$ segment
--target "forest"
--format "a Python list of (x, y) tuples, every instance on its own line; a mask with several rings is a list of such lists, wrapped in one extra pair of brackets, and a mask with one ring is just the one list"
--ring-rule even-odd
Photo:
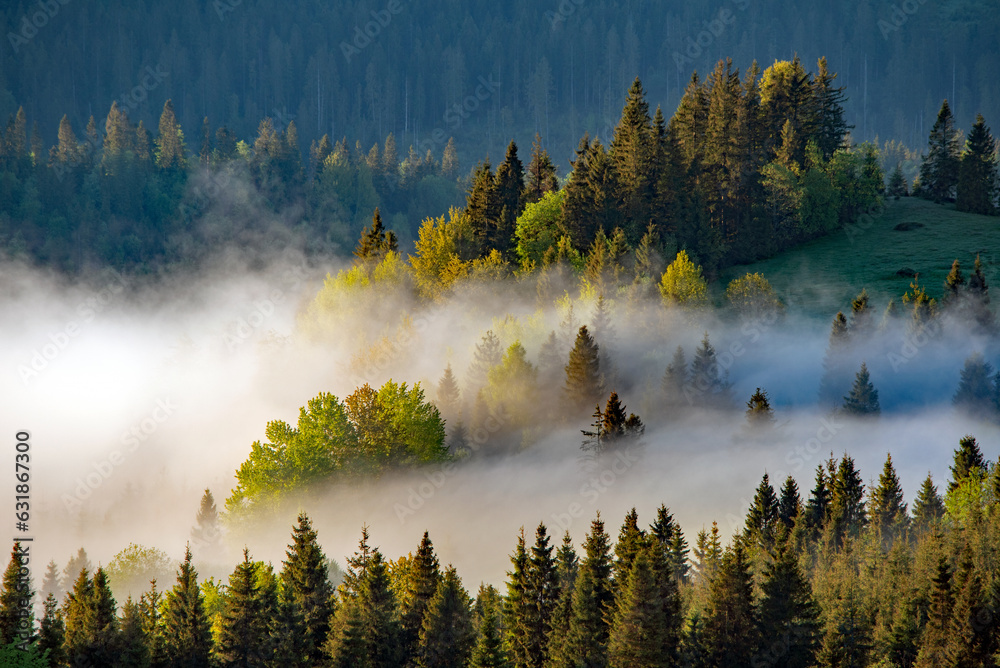
[(63, 668), (351, 667), (356, 668), (974, 668), (1000, 666), (1000, 330), (995, 304), (1000, 260), (996, 69), (999, 15), (987, 0), (823, 3), (659, 2), (454, 3), (231, 0), (164, 2), (18, 0), (0, 8), (5, 34), (0, 67), (0, 361), (0, 400), (32, 441), (31, 469), (9, 487), (21, 514), (0, 588), (0, 665)]

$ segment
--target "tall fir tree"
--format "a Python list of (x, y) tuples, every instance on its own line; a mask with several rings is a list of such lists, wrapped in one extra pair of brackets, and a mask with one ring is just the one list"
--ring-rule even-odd
[(448, 566), (433, 597), (429, 601), (420, 631), (416, 655), (418, 668), (465, 668), (473, 648), (474, 632), (471, 620), (471, 602), (454, 568)]
[(948, 101), (944, 100), (930, 134), (928, 144), (928, 152), (920, 168), (920, 195), (936, 202), (942, 202), (954, 198), (959, 175), (960, 159), (959, 134), (954, 125), (954, 120)]
[(871, 417), (878, 416), (881, 411), (877, 391), (871, 381), (866, 363), (862, 363), (861, 368), (856, 375), (854, 383), (849, 394), (844, 397), (843, 410), (845, 414), (855, 417)]
[(407, 659), (416, 656), (417, 646), (426, 613), (431, 600), (438, 591), (441, 580), (441, 575), (438, 560), (428, 533), (425, 531), (406, 576), (405, 593), (400, 606), (403, 641)]
[(186, 164), (185, 153), (186, 152), (183, 133), (175, 115), (172, 101), (168, 99), (165, 103), (159, 121), (159, 131), (155, 141), (156, 147), (156, 164), (160, 169), (178, 171), (184, 168)]
[(712, 664), (718, 668), (740, 668), (746, 665), (746, 656), (753, 656), (758, 648), (758, 618), (754, 600), (752, 574), (743, 547), (738, 542), (725, 552), (717, 577), (711, 582), (706, 627), (706, 637), (711, 648)]
[[(19, 644), (32, 638), (34, 634), (34, 619), (30, 611), (33, 606), (34, 592), (30, 577), (22, 577), (22, 568), (27, 574), (29, 561), (29, 547), (25, 547), (20, 541), (14, 541), (10, 559), (4, 572), (0, 589), (0, 645)], [(22, 630), (20, 625), (23, 618), (27, 627)], [(30, 612), (26, 618), (22, 617), (22, 611)]]
[(46, 653), (50, 666), (63, 666), (66, 660), (65, 639), (65, 625), (62, 612), (54, 595), (50, 593), (44, 603), (44, 613), (40, 624), (38, 641), (37, 645), (39, 652)]
[(171, 665), (186, 668), (207, 668), (210, 664), (210, 652), (212, 645), (210, 626), (204, 607), (204, 596), (198, 584), (198, 574), (192, 563), (191, 546), (187, 546), (184, 560), (180, 565), (177, 575), (177, 584), (166, 594), (162, 621), (165, 644), (164, 648), (166, 659)]
[(743, 535), (744, 540), (748, 546), (759, 545), (769, 550), (773, 545), (776, 535), (780, 510), (779, 501), (774, 489), (769, 480), (769, 475), (765, 473), (756, 491), (755, 497), (747, 513)]
[(869, 508), (868, 514), (873, 525), (885, 541), (904, 531), (908, 523), (907, 505), (904, 501), (902, 487), (892, 461), (891, 454), (888, 454), (877, 485), (872, 491), (868, 502)]
[(651, 546), (645, 544), (637, 553), (622, 587), (611, 621), (608, 648), (608, 665), (623, 668), (654, 668), (671, 666), (670, 657), (663, 652), (669, 630), (662, 599), (655, 580), (655, 575), (650, 557)]
[(933, 482), (930, 472), (923, 481), (913, 504), (913, 527), (919, 534), (927, 531), (936, 522), (944, 516), (945, 508), (943, 500)]
[(501, 627), (502, 619), (502, 613), (499, 593), (491, 586), (481, 585), (476, 601), (478, 630), (474, 647), (469, 660), (469, 668), (508, 668), (509, 664), (506, 655)]
[(568, 362), (565, 368), (566, 378), (563, 392), (568, 414), (578, 415), (599, 402), (603, 393), (603, 379), (601, 374), (599, 346), (589, 332), (587, 326), (583, 325), (579, 328), (573, 348), (570, 352)]
[(353, 254), (363, 262), (378, 262), (390, 252), (396, 252), (398, 248), (398, 242), (395, 233), (391, 230), (386, 230), (378, 207), (376, 207), (374, 212), (371, 226), (364, 229)]
[(323, 656), (322, 647), (329, 630), (329, 622), (332, 611), (331, 599), (333, 592), (330, 584), (326, 557), (318, 542), (318, 536), (307, 514), (300, 513), (292, 533), (292, 543), (288, 546), (280, 575), (283, 591), (289, 592), (294, 609), (293, 614), (301, 619), (301, 627), (298, 631), (303, 644), (304, 659), (313, 663), (321, 662)]
[(986, 419), (994, 415), (998, 408), (995, 402), (994, 369), (985, 359), (981, 353), (977, 351), (967, 358), (960, 373), (959, 386), (953, 398), (953, 402), (956, 407), (973, 418)]
[(543, 146), (540, 134), (536, 133), (532, 145), (532, 152), (525, 176), (526, 182), (523, 195), (525, 203), (531, 203), (538, 202), (546, 192), (558, 190), (557, 171), (548, 153)]
[(778, 518), (787, 530), (791, 530), (795, 525), (799, 519), (802, 509), (802, 504), (798, 486), (794, 478), (788, 474), (783, 484), (779, 495), (778, 508)]
[(222, 529), (217, 508), (212, 494), (209, 489), (205, 488), (196, 517), (196, 523), (191, 532), (191, 541), (202, 554), (204, 559), (217, 559), (221, 557), (222, 539)]
[(956, 210), (987, 215), (995, 215), (998, 192), (997, 155), (997, 145), (982, 115), (978, 114), (969, 134), (959, 167), (956, 189)]
[(516, 142), (510, 141), (504, 161), (497, 168), (495, 176), (496, 207), (499, 214), (495, 220), (495, 230), (491, 230), (489, 247), (509, 256), (515, 244), (516, 221), (525, 206), (521, 195), (524, 188), (524, 174), (523, 165), (518, 157)]
[(765, 566), (758, 610), (762, 643), (759, 654), (754, 657), (754, 663), (771, 665), (777, 668), (808, 668), (812, 666), (818, 643), (820, 609), (813, 598), (811, 586), (799, 567), (796, 550), (791, 545), (784, 545), (778, 552), (775, 558)]
[(946, 557), (942, 554), (938, 561), (936, 574), (933, 578), (926, 623), (919, 652), (913, 668), (944, 668), (951, 665), (948, 660), (947, 651), (950, 639), (950, 625), (954, 603), (954, 595), (952, 589), (952, 579), (953, 573)]
[(984, 457), (976, 439), (971, 435), (967, 435), (960, 439), (958, 448), (954, 451), (953, 464), (950, 468), (951, 476), (948, 487), (948, 492), (952, 492), (971, 476), (984, 474), (987, 469), (987, 463)]

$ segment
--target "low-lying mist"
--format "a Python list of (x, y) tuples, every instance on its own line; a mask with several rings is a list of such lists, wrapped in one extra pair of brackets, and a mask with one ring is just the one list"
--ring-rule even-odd
[[(76, 284), (12, 262), (0, 266), (2, 308), (4, 433), (11, 442), (17, 429), (31, 431), (31, 519), (36, 587), (46, 562), (54, 558), (61, 569), (81, 545), (95, 564), (106, 564), (130, 542), (161, 549), (175, 559), (182, 558), (203, 490), (211, 489), (221, 510), (235, 483), (234, 473), (272, 419), (295, 424), (300, 407), (322, 390), (344, 397), (362, 383), (420, 382), (431, 400), (447, 363), (464, 384), (475, 345), (490, 328), (505, 347), (519, 339), (533, 364), (550, 330), (564, 337), (565, 308), (539, 304), (534, 289), (522, 283), (462, 292), (445, 302), (427, 305), (386, 293), (310, 337), (298, 323), (333, 266), (314, 266), (293, 257), (254, 271), (237, 262), (220, 262), (215, 272), (145, 282), (108, 272)], [(554, 535), (568, 529), (579, 543), (598, 510), (613, 534), (632, 505), (647, 525), (662, 502), (671, 509), (692, 545), (699, 530), (717, 520), (724, 535), (739, 529), (755, 488), (766, 471), (776, 486), (790, 473), (806, 498), (818, 465), (845, 452), (853, 455), (867, 483), (876, 479), (890, 451), (909, 501), (929, 471), (939, 486), (946, 480), (952, 451), (965, 433), (974, 433), (987, 457), (997, 457), (998, 427), (954, 411), (952, 401), (964, 360), (977, 349), (995, 364), (998, 351), (952, 322), (914, 337), (904, 317), (849, 353), (852, 374), (866, 360), (883, 409), (876, 420), (852, 421), (817, 402), (832, 319), (808, 318), (792, 303), (782, 317), (741, 322), (723, 309), (695, 314), (664, 309), (657, 297), (610, 300), (614, 335), (601, 342), (607, 383), (647, 425), (640, 443), (596, 462), (583, 460), (580, 443), (591, 416), (567, 424), (558, 418), (559, 389), (543, 387), (539, 409), (551, 428), (522, 450), (490, 457), (491, 432), (476, 438), (473, 456), (454, 464), (396, 473), (362, 484), (334, 484), (298, 501), (313, 519), (326, 553), (341, 564), (355, 549), (363, 523), (390, 559), (413, 550), (428, 529), (442, 562), (455, 564), (467, 585), (502, 582), (519, 527), (530, 533), (542, 521)], [(665, 414), (659, 399), (661, 377), (679, 344), (690, 360), (706, 331), (731, 384), (735, 406), (730, 412), (701, 408), (697, 388), (683, 410)], [(255, 558), (280, 563), (298, 507), (289, 507), (287, 514), (229, 535), (225, 563), (197, 562), (203, 575), (226, 575), (245, 543)], [(742, 407), (758, 386), (769, 392), (777, 425), (766, 432), (749, 430)], [(366, 363), (359, 363), (358, 332), (386, 336), (389, 345)], [(594, 304), (575, 300), (575, 325), (589, 323)], [(367, 322), (373, 313), (396, 313), (392, 321)], [(401, 334), (399, 317), (408, 313), (410, 328)], [(13, 504), (13, 480), (5, 496)]]

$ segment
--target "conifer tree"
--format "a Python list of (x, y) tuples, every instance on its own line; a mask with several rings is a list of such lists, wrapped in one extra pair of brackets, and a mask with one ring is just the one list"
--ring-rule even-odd
[(546, 644), (552, 629), (552, 618), (559, 595), (558, 575), (552, 546), (544, 524), (540, 524), (536, 530), (535, 541), (528, 556), (526, 577), (523, 591), (525, 615), (525, 665), (539, 667), (543, 665), (546, 655)]
[(551, 664), (564, 655), (569, 629), (572, 620), (573, 604), (573, 595), (579, 568), (579, 561), (573, 546), (571, 535), (566, 531), (561, 545), (556, 555), (556, 581), (558, 585), (558, 597), (554, 606), (550, 623), (551, 629), (546, 645), (547, 666)]
[(471, 396), (477, 393), (486, 383), (489, 371), (501, 363), (503, 356), (503, 351), (498, 338), (492, 330), (488, 330), (477, 345), (467, 375), (467, 396)]
[(122, 613), (120, 622), (121, 634), (121, 649), (117, 665), (140, 668), (150, 665), (150, 652), (144, 627), (144, 619), (139, 604), (129, 596), (122, 608)]
[(585, 555), (580, 566), (573, 598), (573, 613), (560, 666), (586, 665), (593, 666), (607, 666), (608, 624), (613, 611), (614, 597), (611, 578), (612, 564), (610, 553), (610, 540), (599, 514), (593, 522), (584, 544)]
[(819, 618), (820, 610), (813, 598), (810, 585), (799, 568), (796, 551), (789, 544), (779, 548), (776, 558), (765, 567), (758, 612), (760, 621), (761, 653), (755, 657), (756, 662), (782, 668), (808, 668), (812, 665), (818, 642)]
[(728, 381), (728, 370), (724, 370), (718, 362), (714, 347), (710, 343), (707, 330), (700, 345), (696, 351), (691, 364), (691, 376), (690, 381), (691, 395), (700, 398), (702, 405), (713, 407), (724, 407), (730, 404), (730, 391), (731, 387)]
[(765, 473), (756, 491), (755, 497), (746, 517), (743, 536), (748, 546), (759, 544), (768, 549), (772, 546), (775, 538), (780, 511), (779, 501), (773, 487), (769, 481), (769, 475)]
[(197, 580), (197, 572), (192, 564), (192, 554), (189, 545), (185, 553), (185, 558), (178, 571), (176, 584), (166, 595), (165, 608), (163, 616), (164, 650), (168, 662), (172, 665), (188, 668), (204, 668), (209, 666), (209, 657), (211, 646), (210, 624), (204, 609), (204, 598)]
[(814, 488), (811, 491), (805, 510), (805, 520), (813, 538), (817, 537), (825, 525), (830, 514), (830, 487), (826, 472), (823, 465), (817, 466)]
[(616, 587), (624, 586), (633, 562), (638, 554), (648, 542), (645, 533), (638, 525), (638, 516), (634, 506), (626, 515), (614, 549), (615, 556), (613, 577)]
[(650, 668), (673, 665), (663, 650), (669, 631), (662, 598), (656, 585), (654, 572), (650, 559), (650, 547), (644, 544), (637, 553), (624, 582), (612, 617), (608, 645), (608, 665), (623, 668)]
[[(302, 612), (295, 600), (295, 595), (291, 587), (283, 585), (276, 601), (268, 633), (274, 664), (291, 668), (304, 668), (313, 663), (307, 663), (310, 651), (306, 638), (302, 631), (304, 627)], [(323, 657), (321, 644), (319, 656)]]
[(490, 249), (496, 249), (505, 254), (509, 254), (514, 245), (514, 235), (516, 227), (516, 220), (523, 210), (522, 192), (524, 188), (524, 172), (522, 164), (517, 154), (517, 144), (511, 140), (504, 161), (497, 168), (495, 179), (496, 208), (499, 214), (495, 221), (496, 230), (491, 230), (489, 244)]
[(919, 533), (925, 532), (932, 524), (944, 516), (945, 508), (941, 497), (933, 483), (930, 472), (922, 484), (913, 504), (913, 527)]
[(739, 668), (746, 665), (746, 657), (754, 654), (758, 647), (758, 618), (754, 603), (752, 575), (742, 545), (738, 542), (725, 552), (717, 577), (711, 582), (706, 624), (706, 638), (711, 649), (712, 665), (721, 668)]
[(143, 629), (150, 659), (150, 668), (161, 668), (167, 664), (164, 628), (162, 623), (161, 604), (164, 596), (157, 590), (155, 578), (151, 583), (151, 589), (140, 596), (139, 605), (143, 618)]
[(713, 521), (710, 532), (703, 529), (698, 533), (694, 554), (698, 572), (702, 584), (708, 585), (714, 580), (722, 563), (723, 551), (717, 522)]
[(842, 312), (838, 312), (832, 323), (829, 344), (823, 363), (824, 371), (819, 390), (820, 400), (825, 404), (834, 404), (841, 400), (842, 387), (846, 389), (846, 381), (849, 376), (847, 365), (847, 354), (850, 341), (850, 332), (846, 316)]
[(565, 184), (562, 211), (563, 225), (576, 250), (583, 251), (591, 246), (600, 226), (595, 214), (596, 206), (596, 196), (591, 181), (591, 145), (589, 136), (585, 134), (576, 150), (576, 159), (571, 161), (572, 169)]
[(690, 382), (687, 364), (685, 358), (683, 348), (678, 346), (672, 358), (671, 362), (667, 367), (662, 382), (662, 389), (664, 397), (664, 402), (667, 407), (676, 407), (681, 406), (685, 399), (685, 388)]
[(869, 509), (868, 513), (872, 523), (884, 540), (903, 530), (908, 522), (907, 505), (903, 500), (903, 492), (900, 482), (893, 465), (891, 454), (888, 454), (877, 485), (872, 492), (869, 502)]
[(104, 571), (99, 566), (91, 580), (86, 569), (82, 570), (65, 604), (65, 649), (69, 665), (111, 665), (119, 654), (121, 646), (116, 605)]
[(897, 200), (901, 197), (905, 197), (909, 196), (909, 189), (901, 167), (901, 163), (897, 162), (895, 167), (890, 176), (886, 191), (887, 195)]
[(207, 116), (205, 116), (202, 123), (201, 142), (199, 154), (199, 163), (204, 166), (210, 164), (212, 152), (211, 143), (211, 132), (209, 120)]
[(952, 590), (952, 573), (946, 557), (942, 555), (939, 559), (931, 593), (927, 622), (924, 630), (920, 649), (915, 664), (915, 668), (935, 668), (948, 666), (947, 654), (954, 597)]
[(984, 473), (988, 467), (976, 440), (972, 435), (966, 435), (959, 441), (959, 446), (954, 452), (954, 464), (950, 467), (951, 477), (948, 487), (948, 492), (954, 491), (958, 486), (972, 475)]
[(579, 328), (574, 346), (570, 352), (568, 362), (565, 368), (566, 378), (563, 394), (569, 414), (578, 414), (597, 403), (603, 393), (603, 380), (601, 375), (599, 347), (588, 331), (587, 326), (583, 325)]
[(977, 255), (972, 274), (969, 278), (967, 289), (967, 296), (971, 318), (975, 325), (975, 332), (982, 334), (994, 334), (997, 328), (995, 316), (988, 306), (990, 302), (987, 283), (979, 255)]
[(402, 657), (401, 648), (401, 632), (396, 601), (390, 586), (387, 565), (380, 551), (376, 548), (372, 552), (371, 560), (358, 597), (360, 608), (362, 636), (366, 646), (366, 654), (372, 668), (397, 668)]
[(222, 537), (220, 521), (213, 495), (209, 489), (205, 489), (196, 518), (196, 523), (191, 532), (191, 539), (193, 544), (202, 550), (205, 558), (217, 558), (222, 545)]
[(818, 70), (811, 83), (812, 94), (811, 99), (814, 117), (815, 138), (825, 160), (829, 160), (833, 153), (843, 144), (845, 134), (852, 126), (847, 125), (843, 117), (844, 87), (834, 87), (834, 81), (838, 75), (829, 72), (825, 56), (818, 60)]
[(533, 603), (528, 593), (530, 573), (530, 564), (522, 526), (514, 553), (510, 558), (513, 567), (513, 571), (508, 571), (507, 594), (504, 600), (504, 615), (506, 631), (506, 645), (512, 663), (516, 666), (530, 666), (533, 658), (531, 652), (531, 619)]
[(499, 204), (499, 195), (496, 188), (496, 181), (488, 158), (474, 170), (466, 201), (466, 215), (477, 250), (476, 255), (480, 257), (487, 255), (496, 241), (496, 233), (499, 228), (501, 210)]
[(444, 416), (454, 416), (457, 412), (460, 405), (460, 390), (452, 369), (450, 362), (446, 368), (438, 384), (437, 391), (437, 405)]
[(982, 578), (972, 559), (971, 549), (967, 546), (963, 551), (958, 571), (955, 576), (953, 590), (955, 594), (948, 635), (949, 639), (945, 651), (950, 666), (967, 666), (977, 668), (995, 665), (994, 657), (998, 646), (997, 630), (1000, 625), (996, 619), (995, 602), (987, 603)]
[(405, 594), (400, 606), (402, 634), (407, 657), (415, 656), (417, 645), (429, 603), (438, 591), (441, 580), (441, 575), (438, 560), (434, 552), (433, 545), (429, 537), (429, 533), (425, 531), (406, 577)]
[(970, 416), (982, 419), (994, 414), (996, 410), (994, 392), (994, 371), (992, 365), (987, 362), (981, 353), (975, 352), (966, 359), (960, 374), (959, 386), (953, 398), (955, 406)]
[(794, 478), (788, 474), (783, 484), (779, 495), (778, 506), (778, 518), (787, 530), (791, 530), (796, 523), (802, 510), (802, 504), (798, 486)]
[(40, 625), (37, 647), (39, 652), (47, 655), (50, 666), (63, 666), (66, 660), (65, 641), (65, 625), (63, 619), (63, 614), (54, 595), (49, 593), (44, 603), (44, 613)]
[(747, 403), (746, 418), (751, 427), (756, 428), (764, 428), (773, 426), (775, 420), (773, 408), (770, 405), (766, 391), (762, 391), (758, 386), (755, 392)]
[(641, 230), (645, 229), (651, 218), (655, 186), (653, 169), (656, 148), (648, 106), (641, 81), (636, 77), (629, 90), (619, 122), (614, 131), (609, 154), (619, 177), (617, 181), (620, 188), (618, 198), (622, 203), (622, 209), (632, 238), (637, 239)]
[(476, 601), (477, 611), (478, 631), (475, 644), (470, 657), (469, 668), (507, 668), (509, 664), (505, 652), (501, 629), (501, 607), (499, 593), (491, 586), (481, 585)]
[(856, 537), (867, 524), (867, 516), (863, 500), (865, 487), (852, 457), (844, 454), (830, 480), (830, 521), (838, 544), (847, 536)]
[(156, 147), (156, 163), (159, 168), (165, 170), (179, 170), (185, 167), (185, 147), (183, 133), (175, 115), (172, 101), (168, 99), (165, 103), (159, 122), (159, 131), (155, 141)]
[(956, 210), (987, 215), (995, 215), (998, 189), (997, 158), (996, 153), (997, 145), (981, 114), (977, 114), (976, 121), (969, 134), (959, 167), (956, 190)]
[(473, 648), (474, 634), (470, 614), (471, 602), (454, 568), (448, 567), (427, 607), (419, 634), (416, 665), (420, 668), (464, 668)]
[(679, 525), (675, 520), (667, 507), (662, 504), (657, 511), (656, 517), (649, 530), (649, 534), (662, 551), (674, 580), (679, 584), (687, 581), (690, 567), (688, 563), (688, 544)]
[(944, 294), (942, 301), (945, 306), (953, 306), (957, 304), (963, 295), (962, 290), (965, 285), (965, 280), (961, 270), (960, 262), (955, 258), (950, 271), (946, 278)]
[(393, 231), (385, 229), (378, 206), (376, 207), (373, 216), (372, 225), (364, 229), (353, 254), (362, 261), (379, 261), (390, 252), (396, 252), (398, 247), (397, 237)]
[(877, 391), (871, 381), (866, 364), (862, 363), (861, 368), (857, 374), (850, 393), (844, 397), (843, 411), (847, 414), (856, 417), (870, 417), (879, 415), (880, 409)]
[(547, 192), (558, 190), (558, 181), (556, 175), (556, 169), (547, 151), (543, 148), (540, 134), (536, 132), (532, 145), (531, 159), (527, 168), (525, 189), (524, 194), (525, 203), (532, 203), (540, 201), (543, 195)]
[(920, 167), (920, 195), (937, 202), (953, 199), (959, 175), (960, 155), (958, 132), (954, 126), (954, 119), (947, 100), (944, 100), (929, 136), (928, 153)]
[(29, 614), (23, 637), (19, 625), (22, 619), (21, 611), (33, 605), (34, 592), (30, 578), (22, 578), (21, 571), (28, 568), (29, 558), (28, 548), (24, 548), (20, 541), (14, 541), (9, 563), (4, 572), (0, 589), (0, 645), (7, 645), (15, 642), (19, 644), (34, 635), (34, 617)]
[(301, 637), (305, 658), (312, 663), (321, 662), (323, 644), (329, 631), (329, 622), (332, 611), (331, 600), (333, 592), (330, 584), (326, 557), (319, 544), (317, 532), (312, 528), (311, 519), (304, 513), (300, 513), (292, 533), (292, 544), (288, 545), (280, 576), (283, 590), (289, 593), (294, 609), (291, 613), (301, 619), (301, 627), (297, 632)]
[(458, 176), (459, 170), (459, 164), (455, 145), (453, 137), (450, 137), (442, 153), (441, 170), (442, 176), (448, 179), (454, 179)]

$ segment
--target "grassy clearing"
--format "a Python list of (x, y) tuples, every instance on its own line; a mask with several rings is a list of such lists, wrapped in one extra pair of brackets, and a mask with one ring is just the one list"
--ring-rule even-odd
[[(876, 309), (881, 310), (892, 297), (898, 303), (913, 279), (900, 273), (910, 270), (919, 274), (919, 283), (936, 299), (941, 297), (944, 282), (954, 259), (959, 259), (966, 277), (971, 271), (976, 255), (981, 254), (988, 283), (1000, 296), (1000, 218), (955, 212), (953, 205), (938, 205), (917, 198), (904, 198), (897, 201), (887, 200), (884, 211), (874, 217), (870, 225), (846, 229), (761, 262), (733, 267), (723, 272), (718, 287), (719, 295), (729, 281), (748, 272), (761, 272), (791, 308), (809, 315), (826, 317), (850, 308), (850, 300), (863, 288), (867, 288)], [(1000, 297), (994, 297), (994, 303), (1000, 303)]]

